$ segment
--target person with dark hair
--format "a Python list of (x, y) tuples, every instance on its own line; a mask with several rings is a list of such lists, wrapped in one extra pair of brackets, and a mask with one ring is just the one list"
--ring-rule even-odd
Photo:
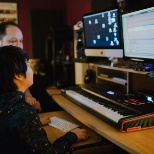
[[(23, 49), (23, 35), (17, 24), (16, 24), (13, 22), (3, 22), (1, 23), (0, 24), (0, 47), (5, 46), (11, 45), (19, 47)], [(33, 106), (35, 106), (33, 107), (39, 111), (41, 111), (41, 107), (39, 102), (33, 97), (32, 96), (28, 88), (25, 92), (25, 97), (27, 102)]]
[(72, 144), (79, 140), (84, 140), (88, 139), (88, 134), (86, 129), (77, 128), (67, 133), (63, 136), (58, 139), (52, 144), (50, 142), (47, 137), (45, 130), (43, 129), (37, 112), (31, 105), (26, 102), (24, 93), (26, 89), (28, 89), (33, 83), (33, 72), (29, 65), (28, 60), (28, 54), (23, 49), (13, 46), (5, 46), (0, 48), (0, 153), (3, 154), (56, 154), (60, 154), (68, 152)]
[[(8, 22), (4, 22), (0, 23), (0, 47), (5, 46), (11, 45), (22, 48), (23, 50), (23, 36), (22, 32), (16, 23), (10, 21)], [(50, 96), (46, 97), (46, 100), (43, 100), (42, 93), (46, 96), (47, 96), (47, 94), (45, 90), (41, 90), (43, 89), (43, 87), (39, 89), (35, 88), (35, 86), (33, 85), (25, 91), (25, 96), (26, 102), (33, 106), (38, 112), (40, 112), (42, 111), (42, 107), (44, 107), (43, 109), (45, 112), (44, 106), (50, 104), (49, 101), (52, 98), (48, 97)], [(44, 117), (40, 119), (43, 125), (44, 125), (50, 122), (50, 119), (48, 117)], [(34, 94), (35, 94), (35, 98), (34, 98), (29, 89), (31, 88), (34, 91), (36, 91)], [(39, 96), (36, 100), (36, 96), (37, 92), (38, 91), (42, 91), (38, 93), (38, 97)], [(48, 108), (50, 108), (49, 106)]]

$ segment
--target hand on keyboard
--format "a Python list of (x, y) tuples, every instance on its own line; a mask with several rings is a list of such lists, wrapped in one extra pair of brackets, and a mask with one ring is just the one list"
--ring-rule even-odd
[(43, 126), (46, 125), (51, 122), (50, 118), (48, 117), (41, 117), (40, 120)]
[(71, 122), (58, 117), (52, 117), (50, 118), (51, 122), (50, 121), (49, 125), (58, 129), (65, 132), (69, 132), (70, 131), (76, 134), (78, 138), (78, 141), (83, 140), (87, 140), (88, 138), (88, 133), (86, 129), (78, 128), (80, 126)]

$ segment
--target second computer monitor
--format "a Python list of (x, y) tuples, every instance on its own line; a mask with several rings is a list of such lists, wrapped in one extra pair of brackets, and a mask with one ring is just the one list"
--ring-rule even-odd
[(124, 44), (124, 58), (127, 59), (131, 60), (140, 61), (154, 62), (154, 7), (147, 7), (149, 8), (142, 9), (128, 13), (123, 14), (122, 17), (123, 36)]

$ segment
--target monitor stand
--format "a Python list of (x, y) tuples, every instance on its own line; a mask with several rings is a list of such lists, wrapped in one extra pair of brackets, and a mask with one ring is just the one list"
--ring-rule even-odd
[(119, 59), (114, 57), (108, 59), (112, 62), (111, 63), (110, 66), (115, 67), (125, 66), (126, 64), (126, 62), (124, 61), (119, 61)]

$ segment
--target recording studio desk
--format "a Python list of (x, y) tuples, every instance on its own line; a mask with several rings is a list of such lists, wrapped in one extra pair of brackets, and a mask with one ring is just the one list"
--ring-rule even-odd
[(47, 91), (49, 94), (57, 104), (58, 104), (66, 111), (78, 120), (96, 132), (113, 143), (130, 153), (133, 154), (153, 154), (154, 152), (154, 129), (151, 129), (133, 132), (125, 133), (123, 133), (119, 131), (110, 125), (93, 115), (79, 106), (62, 96), (58, 90), (56, 89), (48, 88)]

